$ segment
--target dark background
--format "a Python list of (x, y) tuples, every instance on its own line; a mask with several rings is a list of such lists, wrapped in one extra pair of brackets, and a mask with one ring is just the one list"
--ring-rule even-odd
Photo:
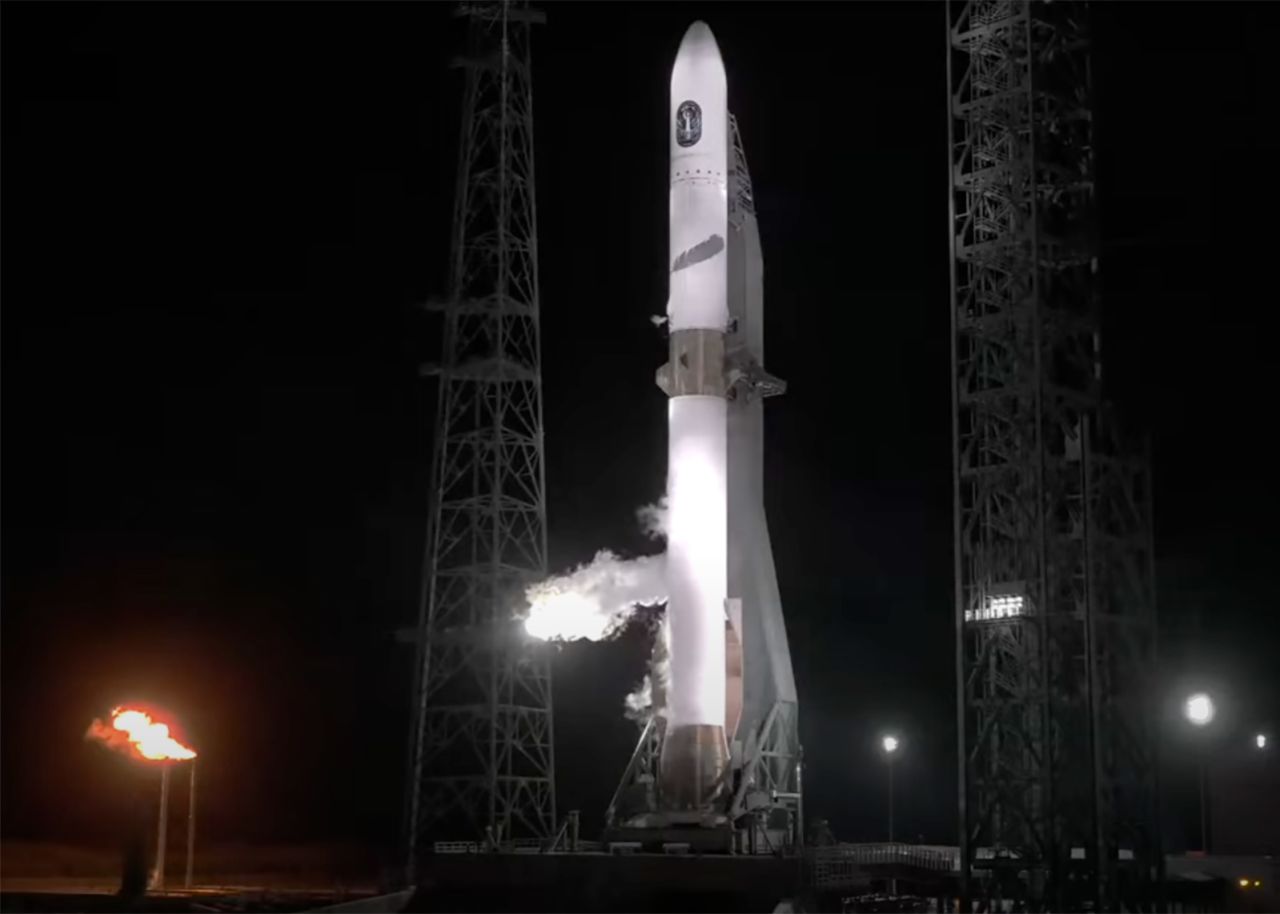
[[(95, 841), (110, 832), (114, 768), (80, 738), (89, 721), (122, 700), (149, 700), (172, 710), (202, 755), (202, 829), (211, 839), (394, 841), (399, 824), (410, 664), (391, 634), (414, 616), (425, 518), (433, 388), (416, 373), (440, 343), (416, 303), (444, 289), (461, 77), (445, 68), (458, 38), (446, 4), (7, 4), (2, 5), (3, 256), (3, 836)], [(802, 709), (808, 817), (827, 816), (845, 841), (884, 838), (884, 773), (875, 738), (890, 725), (906, 737), (898, 774), (898, 837), (955, 841), (944, 11), (934, 3), (632, 5), (551, 3), (534, 47), (549, 519), (553, 570), (586, 560), (596, 549), (647, 550), (632, 512), (661, 493), (665, 452), (663, 397), (651, 382), (665, 345), (647, 319), (665, 306), (667, 76), (683, 29), (699, 15), (717, 32), (754, 180), (766, 263), (769, 366), (790, 388), (768, 407), (767, 497)], [(1108, 384), (1134, 430), (1152, 435), (1164, 659), (1170, 697), (1195, 684), (1214, 688), (1224, 709), (1219, 755), (1247, 751), (1247, 735), (1280, 719), (1275, 516), (1276, 103), (1280, 8), (1272, 4), (1101, 3), (1097, 11), (1095, 60)], [(636, 738), (620, 702), (643, 673), (644, 638), (634, 631), (617, 644), (565, 647), (555, 667), (560, 805), (597, 824)], [(1190, 743), (1172, 718), (1167, 749), (1175, 844), (1187, 821)]]

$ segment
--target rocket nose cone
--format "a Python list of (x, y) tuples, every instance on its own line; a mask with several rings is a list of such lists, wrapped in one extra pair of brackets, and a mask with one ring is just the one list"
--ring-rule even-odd
[(672, 84), (695, 83), (705, 84), (708, 79), (714, 84), (723, 84), (725, 78), (723, 61), (715, 38), (709, 27), (703, 21), (696, 21), (686, 31), (680, 45), (672, 71)]
[(678, 57), (690, 56), (695, 57), (713, 56), (718, 58), (720, 54), (716, 40), (711, 30), (707, 24), (699, 20), (690, 25), (683, 36), (678, 53)]

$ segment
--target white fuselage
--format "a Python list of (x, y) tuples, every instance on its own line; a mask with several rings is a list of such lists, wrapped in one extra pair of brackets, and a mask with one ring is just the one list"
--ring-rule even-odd
[[(727, 596), (727, 431), (722, 362), (692, 365), (673, 354), (672, 372), (689, 380), (677, 385), (669, 401), (668, 497), (669, 501), (668, 560), (670, 651), (668, 726), (701, 725), (725, 726), (725, 600)], [(724, 335), (728, 322), (727, 284), (728, 130), (725, 70), (711, 29), (699, 21), (686, 32), (673, 68), (670, 89), (670, 280), (668, 306), (669, 329), (673, 338), (694, 330)]]

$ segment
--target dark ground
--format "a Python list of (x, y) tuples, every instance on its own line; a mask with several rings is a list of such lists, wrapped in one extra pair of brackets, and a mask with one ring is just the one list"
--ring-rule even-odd
[[(357, 846), (305, 845), (224, 845), (197, 848), (192, 878), (196, 886), (246, 886), (261, 891), (372, 891), (380, 883), (383, 861), (367, 848)], [(6, 841), (0, 848), (0, 892), (50, 892), (113, 893), (120, 887), (121, 855), (119, 849), (60, 845), (51, 843)], [(171, 842), (167, 855), (166, 884), (171, 890), (183, 886), (186, 862), (185, 833)], [(154, 848), (147, 849), (148, 872), (154, 860)]]

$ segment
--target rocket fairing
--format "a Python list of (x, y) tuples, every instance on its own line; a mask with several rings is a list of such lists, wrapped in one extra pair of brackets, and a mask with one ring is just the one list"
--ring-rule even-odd
[(729, 760), (726, 736), (726, 624), (728, 524), (725, 335), (728, 328), (727, 267), (729, 138), (725, 71), (717, 44), (707, 24), (696, 21), (685, 33), (673, 67), (670, 86), (670, 278), (668, 307), (669, 363), (659, 370), (659, 384), (669, 396), (667, 607), (670, 670), (666, 727), (660, 764), (660, 785), (664, 807), (673, 810), (702, 809), (721, 793)]
[(671, 330), (704, 329), (724, 333), (728, 320), (726, 239), (728, 223), (728, 121), (725, 69), (714, 37), (706, 23), (696, 22), (684, 33), (671, 76), (670, 193), (669, 247), (671, 260), (668, 311)]

